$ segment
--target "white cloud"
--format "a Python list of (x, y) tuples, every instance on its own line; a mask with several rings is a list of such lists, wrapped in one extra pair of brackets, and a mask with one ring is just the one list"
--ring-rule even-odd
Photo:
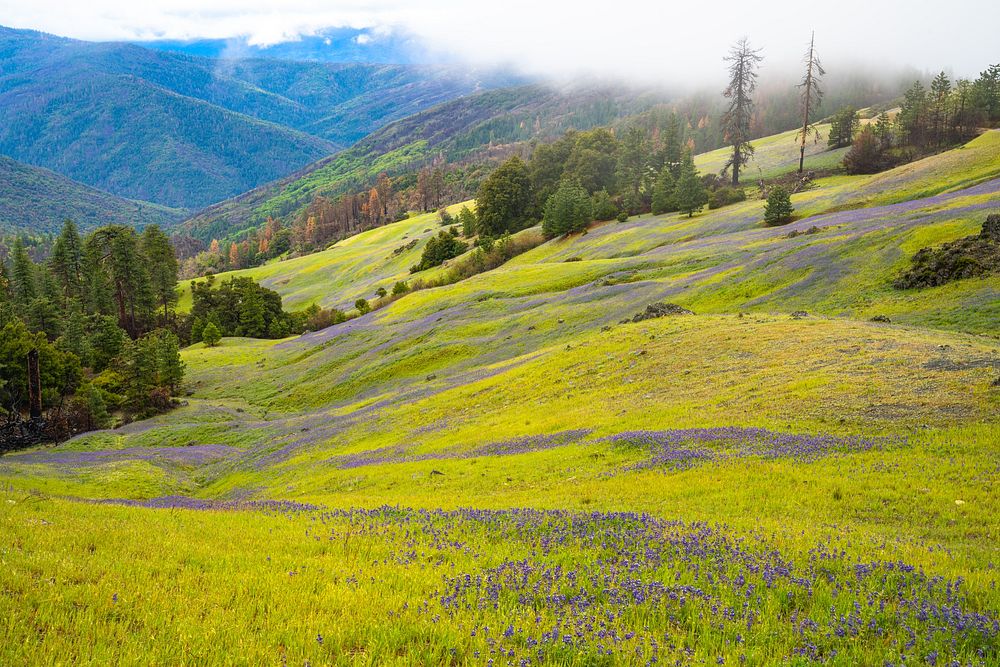
[(744, 34), (764, 49), (770, 65), (797, 60), (811, 30), (816, 28), (818, 46), (828, 65), (844, 59), (874, 63), (911, 64), (922, 69), (948, 68), (966, 76), (997, 60), (995, 31), (1000, 22), (1000, 4), (992, 0), (954, 0), (945, 8), (938, 1), (842, 0), (834, 5), (781, 0), (764, 3), (729, 0), (698, 2), (670, 0), (505, 0), (498, 2), (467, 0), (130, 0), (0, 0), (0, 24), (91, 40), (123, 40), (221, 38), (244, 37), (252, 45), (268, 45), (312, 35), (330, 27), (350, 27), (381, 36), (390, 31), (414, 37), (434, 53), (479, 65), (511, 64), (529, 73), (573, 76), (582, 74), (689, 83), (718, 78), (727, 45)]

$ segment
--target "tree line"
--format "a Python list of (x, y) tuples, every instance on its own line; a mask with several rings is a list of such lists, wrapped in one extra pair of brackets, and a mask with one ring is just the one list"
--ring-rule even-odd
[(841, 108), (833, 117), (829, 141), (830, 148), (851, 147), (844, 160), (845, 171), (857, 174), (874, 173), (963, 142), (978, 132), (980, 127), (996, 125), (1000, 120), (1000, 64), (988, 68), (974, 81), (960, 79), (954, 82), (943, 72), (935, 76), (928, 87), (918, 80), (905, 92), (898, 113), (893, 117), (885, 110), (869, 122), (862, 124), (857, 110), (852, 107)]
[(177, 298), (177, 261), (169, 238), (156, 226), (147, 227), (142, 233), (124, 225), (105, 225), (82, 238), (74, 222), (67, 220), (44, 262), (33, 261), (20, 237), (14, 240), (8, 264), (0, 261), (0, 326), (4, 330), (0, 344), (0, 412), (9, 422), (30, 409), (29, 380), (25, 359), (28, 352), (38, 352), (42, 403), (52, 438), (109, 425), (111, 412), (119, 412), (126, 419), (139, 418), (170, 407), (172, 397), (184, 375), (179, 353), (180, 340), (174, 330), (174, 308)]

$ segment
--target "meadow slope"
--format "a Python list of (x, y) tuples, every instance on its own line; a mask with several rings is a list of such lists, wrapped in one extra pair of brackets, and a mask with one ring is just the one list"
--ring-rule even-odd
[[(595, 225), (586, 234), (550, 241), (492, 271), (446, 286), (412, 292), (383, 308), (321, 331), (279, 341), (227, 339), (217, 348), (187, 348), (187, 404), (167, 415), (0, 458), (2, 544), (0, 662), (368, 664), (945, 664), (993, 665), (1000, 661), (1000, 595), (996, 588), (1000, 538), (1000, 339), (1000, 277), (969, 279), (922, 291), (896, 291), (890, 282), (917, 249), (972, 234), (1000, 204), (1000, 132), (989, 132), (964, 147), (874, 177), (829, 177), (793, 197), (798, 219), (786, 228), (762, 228), (759, 200), (689, 217), (671, 215)], [(361, 234), (316, 255), (244, 271), (284, 294), (287, 305), (344, 305), (402, 278), (438, 224), (430, 214)], [(658, 300), (680, 304), (695, 313), (630, 321)]]

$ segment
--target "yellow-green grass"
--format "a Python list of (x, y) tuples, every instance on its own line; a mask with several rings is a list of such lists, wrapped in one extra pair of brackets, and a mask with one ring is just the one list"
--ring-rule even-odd
[[(755, 151), (753, 158), (741, 171), (742, 181), (753, 183), (759, 178), (770, 179), (797, 170), (800, 156), (800, 131), (793, 130), (751, 141)], [(804, 171), (824, 170), (836, 167), (842, 160), (848, 149), (829, 149), (827, 143), (830, 128), (829, 124), (816, 125), (816, 134), (811, 133), (806, 142)], [(695, 165), (701, 172), (719, 174), (731, 155), (731, 149), (722, 148), (695, 156)]]
[[(946, 192), (1000, 175), (997, 131), (962, 148), (880, 176), (828, 178), (794, 200), (801, 212), (848, 211), (773, 230), (760, 227), (758, 201), (694, 216), (649, 216), (593, 226), (587, 234), (550, 241), (499, 268), (450, 285), (413, 292), (375, 312), (320, 332), (281, 341), (235, 339), (184, 349), (186, 405), (155, 419), (0, 458), (0, 664), (486, 664), (488, 642), (472, 629), (530, 625), (509, 596), (499, 606), (449, 612), (442, 603), (444, 578), (540, 557), (530, 527), (519, 538), (475, 522), (453, 535), (454, 519), (440, 519), (440, 532), (414, 528), (422, 515), (364, 526), (312, 513), (167, 509), (97, 505), (55, 497), (143, 499), (175, 494), (206, 499), (290, 498), (338, 508), (532, 508), (575, 511), (581, 523), (597, 512), (645, 512), (664, 520), (703, 521), (731, 539), (785, 554), (804, 572), (814, 571), (816, 553), (835, 552), (807, 601), (785, 602), (784, 584), (756, 589), (763, 615), (736, 638), (721, 629), (708, 607), (680, 606), (677, 618), (643, 607), (627, 612), (627, 627), (667, 634), (694, 653), (669, 655), (695, 663), (808, 664), (789, 620), (793, 611), (820, 622), (832, 665), (927, 661), (932, 650), (988, 665), (1000, 658), (997, 636), (926, 640), (906, 650), (907, 630), (896, 624), (840, 642), (835, 617), (893, 587), (857, 591), (856, 565), (900, 561), (932, 576), (963, 579), (961, 609), (995, 619), (1000, 613), (995, 567), (1000, 539), (1000, 340), (1000, 277), (962, 280), (929, 290), (897, 291), (890, 284), (918, 249), (973, 234), (1000, 198), (991, 186), (882, 210), (848, 210)], [(400, 244), (438, 232), (434, 214), (353, 236), (326, 252), (248, 271), (285, 295), (287, 306), (348, 304), (405, 274), (421, 248), (390, 256)], [(747, 454), (699, 460), (689, 467), (645, 466), (650, 451), (605, 439), (624, 432), (733, 427), (836, 438), (881, 437), (876, 447), (827, 451), (814, 458)], [(646, 664), (634, 652), (602, 657), (591, 648), (551, 652), (541, 664)], [(584, 537), (554, 549), (547, 562), (570, 570), (616, 554), (590, 550)], [(563, 445), (492, 455), (484, 446), (575, 432)], [(620, 324), (655, 301), (674, 301), (699, 313)], [(683, 568), (656, 572), (663, 584), (708, 585)], [(622, 518), (598, 524), (612, 540)], [(892, 316), (893, 325), (864, 321), (874, 313)], [(536, 613), (553, 622), (551, 603), (539, 604)], [(210, 460), (184, 454), (214, 447)]]
[[(380, 286), (390, 291), (396, 281), (412, 279), (408, 269), (418, 262), (426, 240), (440, 231), (440, 217), (436, 212), (418, 215), (343, 239), (324, 251), (248, 269), (218, 274), (217, 279), (224, 280), (230, 277), (250, 277), (267, 287), (280, 292), (286, 309), (299, 310), (315, 302), (324, 307), (351, 307), (354, 299), (362, 297), (372, 299)], [(178, 307), (179, 312), (188, 312), (191, 307), (190, 280), (181, 283)], [(452, 214), (457, 214), (463, 204), (448, 207)], [(419, 242), (412, 248), (394, 252), (414, 241)], [(358, 295), (349, 299), (344, 292)]]

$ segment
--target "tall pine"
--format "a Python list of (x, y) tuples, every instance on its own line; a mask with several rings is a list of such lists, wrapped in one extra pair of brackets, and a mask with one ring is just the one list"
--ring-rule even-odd
[(166, 234), (157, 225), (151, 225), (144, 230), (142, 237), (142, 251), (148, 261), (148, 266), (151, 289), (162, 311), (162, 323), (166, 325), (169, 318), (169, 309), (176, 304), (178, 297), (177, 292), (178, 264), (172, 244)]
[(681, 161), (680, 176), (677, 182), (675, 200), (679, 211), (691, 217), (695, 212), (699, 212), (708, 201), (708, 194), (695, 167), (690, 151), (685, 151)]
[(28, 254), (21, 237), (17, 237), (12, 248), (12, 261), (11, 284), (12, 299), (15, 305), (21, 313), (26, 313), (37, 294), (34, 266)]
[(811, 122), (812, 115), (819, 106), (823, 93), (819, 83), (820, 79), (825, 72), (816, 54), (815, 47), (815, 33), (813, 33), (810, 42), (809, 48), (805, 58), (806, 72), (802, 81), (798, 86), (802, 89), (801, 96), (801, 102), (803, 117), (802, 126), (799, 137), (800, 141), (800, 156), (798, 172), (803, 173), (805, 148), (808, 136), (813, 133), (818, 139), (818, 134)]
[(84, 283), (84, 267), (83, 244), (75, 223), (67, 218), (61, 232), (54, 243), (49, 260), (49, 269), (59, 285), (62, 299), (63, 306), (68, 307), (71, 301), (81, 299)]
[(751, 136), (751, 126), (754, 110), (753, 94), (756, 88), (757, 68), (763, 59), (759, 49), (752, 49), (747, 39), (743, 38), (732, 47), (730, 53), (725, 59), (729, 64), (730, 82), (723, 94), (729, 101), (728, 107), (722, 118), (725, 140), (733, 151), (722, 171), (723, 176), (732, 169), (732, 186), (738, 186), (741, 170), (753, 156), (754, 149), (750, 142)]

